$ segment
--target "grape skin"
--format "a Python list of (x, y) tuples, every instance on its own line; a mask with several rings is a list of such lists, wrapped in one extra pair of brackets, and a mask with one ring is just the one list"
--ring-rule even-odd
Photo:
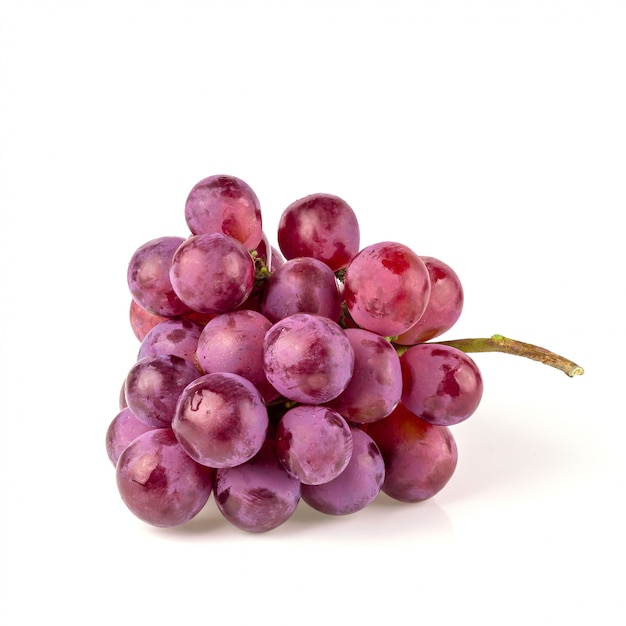
[(158, 354), (173, 354), (194, 363), (197, 346), (203, 328), (201, 324), (185, 319), (167, 319), (153, 327), (145, 336), (140, 345), (137, 359)]
[(154, 428), (139, 421), (128, 407), (123, 407), (117, 414), (111, 422), (106, 432), (105, 443), (107, 454), (113, 465), (116, 465), (122, 451), (135, 439), (140, 435)]
[(353, 349), (355, 356), (353, 375), (344, 391), (331, 401), (328, 405), (352, 422), (366, 423), (378, 420), (388, 415), (395, 407), (400, 400), (402, 392), (402, 384), (400, 360), (396, 351), (386, 339), (370, 331), (362, 329), (347, 328), (345, 332)]
[(276, 434), (276, 447), (279, 460), (288, 472), (304, 484), (322, 484), (334, 479), (345, 469), (352, 455), (353, 445), (351, 431), (345, 419), (338, 413), (325, 407), (308, 405), (299, 405), (285, 412), (278, 426)]
[(411, 345), (427, 341), (441, 335), (452, 327), (458, 320), (462, 312), (464, 301), (464, 292), (459, 278), (452, 268), (438, 259), (431, 257), (421, 256), (428, 270), (431, 286), (429, 301), (423, 314), (416, 324), (394, 339), (395, 343), (402, 345)]
[(172, 420), (179, 395), (187, 385), (200, 376), (199, 371), (192, 363), (178, 356), (167, 354), (159, 354), (145, 357), (137, 361), (131, 368), (125, 380), (125, 395), (128, 406), (139, 420), (145, 424), (157, 428), (170, 426)]
[(267, 333), (263, 341), (264, 365), (267, 378), (277, 391), (290, 400), (308, 404), (322, 404), (334, 398), (345, 389), (352, 375), (354, 364), (354, 353), (345, 332), (338, 324), (327, 318), (315, 314), (299, 313), (287, 317), (274, 324)]
[(278, 460), (274, 441), (267, 439), (258, 454), (250, 460), (235, 467), (216, 470), (214, 491), (216, 504), (219, 510), (226, 519), (241, 530), (254, 533), (266, 532), (275, 529), (289, 519), (296, 509), (300, 499), (301, 483), (295, 478), (290, 476)]
[(334, 271), (345, 268), (358, 251), (360, 243), (360, 232), (356, 215), (350, 206), (342, 199), (332, 194), (316, 193), (297, 200), (287, 207), (281, 216), (278, 227), (278, 246), (287, 260), (299, 257), (312, 257), (324, 262)]
[(379, 447), (385, 461), (385, 479), (381, 490), (394, 499), (405, 502), (418, 502), (431, 498), (447, 484), (454, 473), (457, 465), (458, 453), (454, 437), (448, 427), (431, 424), (421, 419), (408, 410), (402, 403), (389, 416), (368, 426), (366, 430)]
[(154, 526), (167, 528), (181, 525), (195, 517), (206, 504), (211, 494), (214, 482), (214, 470), (195, 463), (180, 446), (170, 428), (159, 428), (147, 432), (134, 439), (121, 453), (116, 466), (116, 481), (121, 498), (132, 513), (145, 522)]
[(432, 343), (416, 345), (408, 349), (400, 359), (403, 383), (402, 401), (409, 410), (423, 419), (434, 424), (450, 426), (465, 420), (473, 414), (480, 404), (483, 392), (483, 383), (481, 374), (475, 362), (465, 353), (454, 347)]
[(289, 260), (274, 272), (265, 285), (260, 305), (261, 312), (272, 322), (276, 322), (290, 315), (301, 312), (318, 314), (338, 322), (341, 314), (341, 298), (335, 274), (325, 263), (311, 257), (303, 257)]
[(169, 272), (172, 259), (179, 246), (183, 243), (184, 239), (180, 237), (161, 237), (150, 241), (138, 248), (131, 257), (127, 272), (127, 281), (133, 299), (137, 302), (139, 306), (153, 314), (160, 316), (172, 317), (188, 313), (191, 308), (182, 301), (175, 292), (171, 283)]
[(251, 310), (241, 310), (217, 315), (203, 329), (198, 340), (196, 354), (198, 364), (204, 373), (231, 372), (244, 377), (251, 381), (262, 394), (266, 402), (276, 399), (279, 395), (269, 382), (265, 374), (263, 356), (263, 340), (272, 323), (259, 312)]
[(344, 285), (344, 291), (347, 307), (351, 316), (358, 326), (385, 336), (395, 336), (404, 332), (416, 323), (425, 311), (430, 293), (430, 280), (426, 266), (419, 256), (405, 245), (394, 242), (379, 242), (362, 249), (349, 264), (346, 270)]
[(233, 238), (219, 233), (192, 235), (178, 247), (171, 261), (170, 274), (171, 283), (179, 298), (195, 311), (212, 314), (226, 312), (237, 308), (248, 298), (254, 285), (254, 263), (249, 253), (240, 242)]
[(381, 490), (385, 475), (385, 468), (382, 455), (376, 443), (367, 433), (356, 427), (351, 427), (353, 442), (353, 451), (349, 462), (344, 471), (331, 481), (320, 485), (302, 485), (302, 499), (311, 507), (323, 513), (330, 515), (348, 515), (363, 509), (373, 501)]
[(258, 197), (249, 185), (237, 177), (226, 175), (215, 175), (206, 178), (195, 184), (189, 193), (185, 205), (184, 215), (187, 223), (193, 235), (208, 233), (222, 233), (236, 239), (248, 250), (256, 248), (260, 243), (262, 236), (262, 217)]
[(132, 298), (129, 309), (129, 320), (132, 331), (136, 338), (141, 342), (147, 333), (158, 324), (171, 318), (170, 317), (157, 315), (144, 309)]
[(266, 437), (268, 426), (268, 413), (260, 393), (249, 380), (232, 373), (221, 372), (201, 376), (186, 387), (181, 393), (171, 425), (178, 441), (191, 458), (200, 464), (215, 468), (232, 467), (251, 459), (260, 449)]

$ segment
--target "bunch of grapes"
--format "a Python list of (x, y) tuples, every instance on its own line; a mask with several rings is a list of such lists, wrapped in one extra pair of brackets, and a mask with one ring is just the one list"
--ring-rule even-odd
[(450, 427), (474, 414), (484, 393), (480, 370), (466, 352), (503, 348), (509, 340), (499, 336), (474, 344), (430, 341), (452, 328), (463, 310), (463, 290), (456, 272), (438, 258), (419, 256), (404, 244), (388, 240), (361, 248), (358, 219), (350, 205), (335, 195), (319, 193), (300, 198), (285, 209), (279, 221), (276, 248), (264, 234), (259, 200), (249, 185), (235, 176), (217, 175), (203, 179), (192, 188), (185, 203), (185, 220), (191, 234), (186, 237), (167, 236), (146, 242), (131, 256), (127, 278), (131, 295), (130, 324), (140, 344), (137, 360), (125, 375), (118, 412), (106, 430), (106, 448), (123, 502), (142, 521), (162, 528), (185, 524), (199, 513), (211, 498), (225, 519), (246, 532), (267, 532), (288, 520), (301, 500), (326, 515), (348, 515), (365, 508), (381, 491), (402, 502), (419, 502), (432, 497), (448, 483), (457, 466), (457, 447)]

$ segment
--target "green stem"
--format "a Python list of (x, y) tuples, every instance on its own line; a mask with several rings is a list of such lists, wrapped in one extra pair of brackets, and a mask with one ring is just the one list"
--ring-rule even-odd
[(563, 372), (570, 377), (578, 376), (584, 373), (584, 369), (572, 361), (543, 348), (532, 344), (525, 343), (496, 334), (488, 338), (461, 339), (437, 342), (432, 342), (454, 347), (467, 353), (490, 352), (500, 352), (525, 357), (546, 364)]

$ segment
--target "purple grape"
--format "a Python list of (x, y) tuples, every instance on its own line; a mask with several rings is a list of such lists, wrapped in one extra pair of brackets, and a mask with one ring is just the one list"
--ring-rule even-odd
[(233, 238), (219, 233), (194, 235), (181, 244), (174, 255), (171, 263), (170, 276), (171, 283), (179, 298), (195, 311), (203, 313), (220, 313), (232, 310), (241, 305), (249, 296), (254, 285), (254, 263), (249, 253), (240, 242)]
[(185, 203), (185, 217), (187, 224), (194, 235), (201, 234), (221, 233), (238, 240), (247, 251), (256, 248), (261, 240), (262, 234), (262, 219), (259, 200), (255, 193), (249, 185), (237, 177), (225, 175), (214, 175), (199, 181), (191, 190)]
[(191, 362), (183, 358), (169, 354), (163, 354), (144, 357), (136, 362), (130, 370), (125, 381), (125, 395), (128, 406), (139, 421), (154, 428), (170, 426), (179, 396), (187, 385), (200, 376), (199, 371)]
[(428, 302), (430, 291), (430, 280), (426, 266), (419, 256), (403, 244), (392, 242), (380, 242), (362, 249), (352, 260), (346, 270), (344, 285), (345, 300), (351, 317), (358, 326), (384, 336), (396, 336), (406, 331), (417, 322), (424, 312)]
[(302, 257), (289, 260), (274, 272), (265, 284), (260, 307), (261, 312), (270, 320), (274, 322), (296, 313), (315, 313), (339, 322), (341, 311), (341, 297), (337, 280), (333, 271), (325, 263), (311, 257)]
[(149, 430), (135, 439), (121, 452), (116, 468), (117, 486), (122, 499), (131, 512), (146, 523), (159, 527), (174, 527), (185, 523), (197, 515), (207, 502), (211, 494), (214, 482), (214, 470), (195, 463), (185, 452), (178, 443), (171, 428)]
[(352, 455), (353, 444), (350, 428), (344, 418), (336, 412), (325, 407), (312, 405), (299, 405), (285, 412), (278, 426), (276, 434), (276, 445), (278, 458), (288, 472), (304, 484), (322, 484), (334, 479), (345, 469)]
[(354, 211), (343, 199), (330, 194), (316, 193), (297, 200), (287, 207), (281, 216), (278, 227), (278, 245), (287, 260), (299, 257), (312, 257), (324, 262), (334, 271), (345, 268), (358, 251), (360, 243), (360, 232), (358, 222)]
[(177, 316), (189, 312), (190, 307), (181, 300), (174, 291), (169, 275), (170, 265), (175, 252), (185, 239), (178, 237), (162, 237), (147, 242), (135, 251), (130, 260), (127, 272), (127, 280), (132, 297), (140, 307), (155, 315), (169, 317)]
[(402, 392), (402, 378), (400, 360), (394, 347), (384, 338), (370, 331), (359, 329), (347, 328), (345, 332), (354, 351), (355, 357), (353, 374), (345, 390), (330, 402), (328, 405), (350, 421), (357, 423), (366, 423), (378, 420), (390, 414), (400, 400)]
[(208, 322), (200, 336), (197, 347), (197, 361), (204, 373), (231, 372), (250, 380), (259, 390), (267, 403), (276, 398), (279, 394), (268, 381), (264, 371), (263, 350), (263, 342), (265, 335), (272, 325), (270, 321), (260, 313), (250, 310), (241, 310), (218, 315)]
[(441, 335), (452, 327), (460, 317), (464, 302), (464, 294), (462, 286), (457, 274), (446, 264), (436, 258), (421, 256), (428, 270), (431, 286), (429, 301), (423, 314), (417, 323), (396, 338), (394, 342), (403, 345), (411, 345), (424, 342)]
[(257, 455), (250, 460), (235, 467), (216, 470), (214, 493), (217, 506), (224, 517), (235, 526), (245, 531), (257, 533), (269, 531), (283, 524), (296, 510), (300, 497), (301, 484), (297, 479), (289, 475), (277, 459), (274, 442), (268, 438)]
[(181, 394), (172, 423), (172, 427), (179, 442), (192, 459), (203, 465), (215, 468), (232, 467), (247, 461), (259, 451), (266, 437), (268, 426), (268, 413), (260, 393), (249, 380), (232, 373), (223, 372), (204, 375), (187, 386)]
[(479, 405), (483, 392), (483, 383), (481, 374), (475, 362), (465, 353), (454, 347), (429, 343), (412, 346), (400, 358), (403, 383), (402, 402), (411, 412), (434, 424), (450, 426), (459, 423), (473, 414)]
[(185, 319), (168, 319), (154, 326), (145, 336), (141, 343), (138, 354), (138, 359), (158, 354), (172, 354), (188, 360), (194, 363), (196, 350), (203, 328), (201, 324)]
[(399, 404), (391, 415), (368, 426), (368, 433), (378, 445), (385, 461), (385, 480), (381, 490), (394, 499), (406, 502), (419, 502), (432, 497), (446, 485), (455, 471), (458, 455), (456, 444), (449, 428), (428, 423), (410, 412), (403, 404)]
[(147, 333), (156, 325), (171, 318), (166, 316), (162, 316), (154, 314), (144, 309), (132, 298), (129, 310), (129, 322), (134, 335), (140, 341), (142, 341)]
[(384, 461), (378, 446), (368, 434), (356, 427), (351, 427), (353, 443), (353, 451), (349, 462), (344, 471), (331, 481), (320, 485), (301, 485), (302, 499), (311, 507), (323, 513), (331, 515), (344, 515), (351, 514), (363, 509), (373, 501), (381, 490), (385, 475)]
[(324, 404), (340, 394), (346, 387), (352, 375), (354, 364), (354, 353), (345, 331), (335, 322), (319, 315), (304, 313), (298, 313), (285, 318), (274, 324), (266, 334), (263, 345), (265, 370), (268, 380), (279, 393), (293, 401), (309, 404)]
[(121, 452), (135, 439), (140, 435), (154, 428), (139, 421), (128, 407), (121, 409), (111, 422), (106, 432), (106, 437), (105, 442), (107, 454), (113, 465), (116, 465)]
[[(262, 261), (268, 271), (269, 272), (273, 272), (284, 264), (285, 260), (281, 253), (273, 246), (270, 245), (268, 238), (265, 233), (262, 233), (262, 237), (260, 242), (255, 249), (256, 254)], [(268, 254), (268, 249), (269, 251), (269, 257)]]

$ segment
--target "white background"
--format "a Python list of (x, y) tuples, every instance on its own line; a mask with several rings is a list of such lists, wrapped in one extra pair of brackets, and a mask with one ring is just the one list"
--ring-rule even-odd
[[(524, 2), (378, 1), (279, 2), (3, 0), (0, 6), (0, 392), (0, 623), (7, 626), (50, 623), (181, 624), (455, 624), (477, 619), (483, 624), (624, 624), (624, 478), (624, 225), (626, 154), (626, 5), (605, 0)], [(139, 346), (127, 322), (126, 265), (135, 248), (158, 235), (187, 235), (182, 211), (187, 192), (199, 179), (226, 172), (247, 180), (262, 201), (265, 230), (273, 241), (280, 213), (293, 199), (318, 191), (338, 194), (353, 206), (361, 223), (362, 245), (389, 238), (454, 266), (466, 289), (465, 312), (447, 338), (503, 334), (543, 346), (576, 360), (587, 372), (575, 380), (535, 362), (498, 354), (475, 355), (485, 380), (485, 397), (475, 416), (454, 428), (460, 457), (455, 477), (435, 499), (419, 505), (402, 505), (382, 496), (364, 511), (344, 518), (325, 517), (301, 506), (293, 518), (273, 532), (252, 536), (226, 524), (211, 505), (184, 529), (156, 530), (133, 518), (119, 498), (104, 446), (104, 432), (117, 411), (119, 388)]]

